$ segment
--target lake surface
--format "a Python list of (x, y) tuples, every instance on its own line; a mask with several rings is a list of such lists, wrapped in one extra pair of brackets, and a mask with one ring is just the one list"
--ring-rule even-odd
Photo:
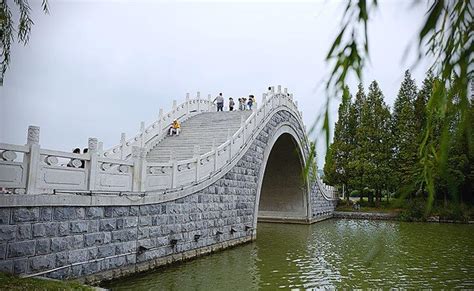
[(186, 262), (109, 283), (106, 287), (115, 290), (261, 290), (320, 288), (386, 288), (390, 287), (403, 288), (474, 288), (474, 225), (423, 223), (413, 223), (355, 220), (337, 220), (333, 219), (310, 225), (258, 224), (258, 237), (255, 242)]

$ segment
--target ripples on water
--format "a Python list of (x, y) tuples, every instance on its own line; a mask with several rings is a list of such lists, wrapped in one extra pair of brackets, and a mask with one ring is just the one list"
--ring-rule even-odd
[(474, 225), (407, 223), (359, 220), (329, 220), (309, 226), (303, 225), (258, 224), (258, 238), (256, 242), (176, 265), (121, 280), (114, 281), (106, 287), (116, 290), (252, 290), (259, 289), (270, 290), (281, 289), (336, 288), (455, 288), (474, 289)]

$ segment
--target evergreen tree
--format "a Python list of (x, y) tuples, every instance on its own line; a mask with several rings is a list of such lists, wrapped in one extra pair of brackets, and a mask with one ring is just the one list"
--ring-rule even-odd
[[(381, 201), (381, 196), (382, 190), (387, 188), (387, 182), (392, 174), (391, 173), (390, 161), (392, 153), (391, 134), (390, 128), (391, 126), (391, 118), (390, 111), (383, 99), (383, 95), (376, 81), (373, 81), (370, 86), (366, 101), (362, 109), (359, 127), (357, 131), (356, 137), (360, 146), (357, 151), (358, 153), (358, 166), (362, 171), (362, 182), (370, 189), (374, 191), (378, 202)], [(371, 191), (369, 193), (369, 203), (373, 204), (374, 198)]]
[(361, 124), (362, 110), (365, 105), (366, 101), (366, 95), (364, 91), (363, 85), (360, 83), (358, 86), (358, 90), (355, 97), (354, 103), (351, 105), (349, 115), (349, 122), (352, 129), (353, 127), (353, 136), (352, 142), (353, 146), (350, 160), (348, 163), (348, 167), (349, 179), (348, 181), (350, 189), (358, 190), (361, 194), (361, 201), (362, 199), (362, 193), (366, 185), (363, 180), (363, 175), (364, 169), (361, 165), (360, 156), (359, 156), (361, 147), (360, 140), (358, 132)]
[[(395, 172), (395, 178), (402, 194), (411, 194), (415, 188), (415, 182), (413, 178), (416, 170), (415, 166), (417, 162), (418, 142), (419, 144), (418, 126), (415, 114), (415, 101), (417, 97), (417, 90), (415, 82), (412, 78), (408, 69), (405, 73), (405, 77), (402, 83), (397, 97), (394, 104), (393, 121), (392, 127), (394, 143), (394, 156), (393, 156)], [(417, 100), (421, 103), (425, 100)], [(425, 122), (421, 119), (421, 123)], [(421, 110), (421, 108), (416, 109)]]
[[(347, 87), (346, 86), (338, 112), (338, 119), (335, 125), (335, 129), (333, 142), (330, 146), (329, 151), (326, 156), (326, 161), (324, 169), (327, 182), (332, 185), (337, 185), (343, 187), (347, 190), (348, 182), (350, 176), (349, 174), (348, 165), (351, 155), (353, 147), (354, 129), (351, 125), (350, 120), (351, 96)], [(349, 195), (346, 195), (347, 199), (349, 199)]]

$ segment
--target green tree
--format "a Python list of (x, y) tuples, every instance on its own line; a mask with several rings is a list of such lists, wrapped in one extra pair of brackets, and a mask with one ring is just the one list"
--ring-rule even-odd
[[(349, 182), (348, 180), (349, 188), (352, 189), (358, 190), (361, 194), (366, 185), (363, 179), (364, 175), (364, 167), (362, 166), (362, 162), (359, 155), (361, 148), (360, 129), (363, 109), (366, 103), (367, 98), (364, 89), (363, 85), (360, 83), (358, 86), (358, 90), (355, 96), (355, 99), (350, 108), (349, 117), (349, 121), (350, 125), (353, 129), (353, 137), (352, 142), (353, 146), (352, 151), (351, 158), (348, 164), (348, 168)], [(361, 201), (362, 199), (362, 193), (361, 195)]]
[[(338, 119), (335, 125), (335, 130), (333, 142), (330, 147), (328, 152), (326, 155), (326, 161), (324, 169), (326, 180), (330, 185), (336, 185), (340, 187), (344, 187), (347, 192), (350, 192), (348, 188), (349, 174), (348, 166), (354, 146), (353, 142), (355, 133), (355, 128), (351, 122), (350, 118), (351, 100), (351, 96), (347, 87), (344, 90), (343, 98), (338, 110)], [(347, 201), (350, 195), (346, 195)]]
[(411, 194), (415, 189), (415, 185), (413, 177), (415, 170), (415, 165), (417, 161), (418, 143), (419, 145), (415, 112), (415, 101), (417, 97), (417, 90), (415, 82), (412, 78), (410, 73), (407, 69), (404, 79), (401, 84), (397, 97), (394, 103), (393, 122), (392, 129), (393, 127), (394, 151), (393, 162), (394, 160), (395, 177), (397, 184), (403, 186), (399, 189), (404, 192), (403, 194)]
[[(361, 179), (363, 184), (374, 191), (377, 203), (381, 201), (381, 196), (382, 190), (387, 188), (388, 184), (387, 181), (391, 174), (390, 160), (392, 154), (391, 133), (390, 129), (391, 125), (391, 118), (390, 111), (383, 99), (383, 94), (376, 81), (373, 81), (370, 86), (366, 101), (363, 106), (359, 125), (356, 136), (359, 146), (356, 150), (357, 156), (357, 166), (360, 170), (362, 174)], [(369, 203), (374, 204), (374, 197), (371, 190), (369, 193)]]

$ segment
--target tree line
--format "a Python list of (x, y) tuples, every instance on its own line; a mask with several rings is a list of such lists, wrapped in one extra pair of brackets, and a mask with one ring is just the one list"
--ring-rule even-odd
[[(368, 196), (369, 204), (378, 204), (385, 193), (392, 193), (403, 199), (420, 198), (443, 201), (445, 205), (449, 201), (474, 204), (473, 192), (474, 186), (474, 135), (472, 131), (474, 118), (474, 102), (472, 94), (468, 100), (469, 104), (464, 104), (455, 88), (448, 88), (428, 71), (420, 89), (407, 69), (392, 110), (385, 102), (383, 94), (377, 82), (373, 81), (366, 92), (360, 83), (354, 99), (346, 86), (343, 92), (342, 101), (338, 109), (338, 119), (335, 125), (334, 137), (326, 156), (324, 168), (324, 180), (327, 184), (335, 186), (349, 194), (355, 190)], [(433, 104), (434, 100), (430, 98), (434, 90), (443, 92), (442, 107), (437, 104)], [(432, 171), (427, 171), (423, 159), (427, 154), (430, 158)], [(459, 110), (461, 106), (470, 110), (465, 111)], [(427, 184), (431, 179), (434, 184)], [(433, 198), (429, 193), (435, 193)]]

